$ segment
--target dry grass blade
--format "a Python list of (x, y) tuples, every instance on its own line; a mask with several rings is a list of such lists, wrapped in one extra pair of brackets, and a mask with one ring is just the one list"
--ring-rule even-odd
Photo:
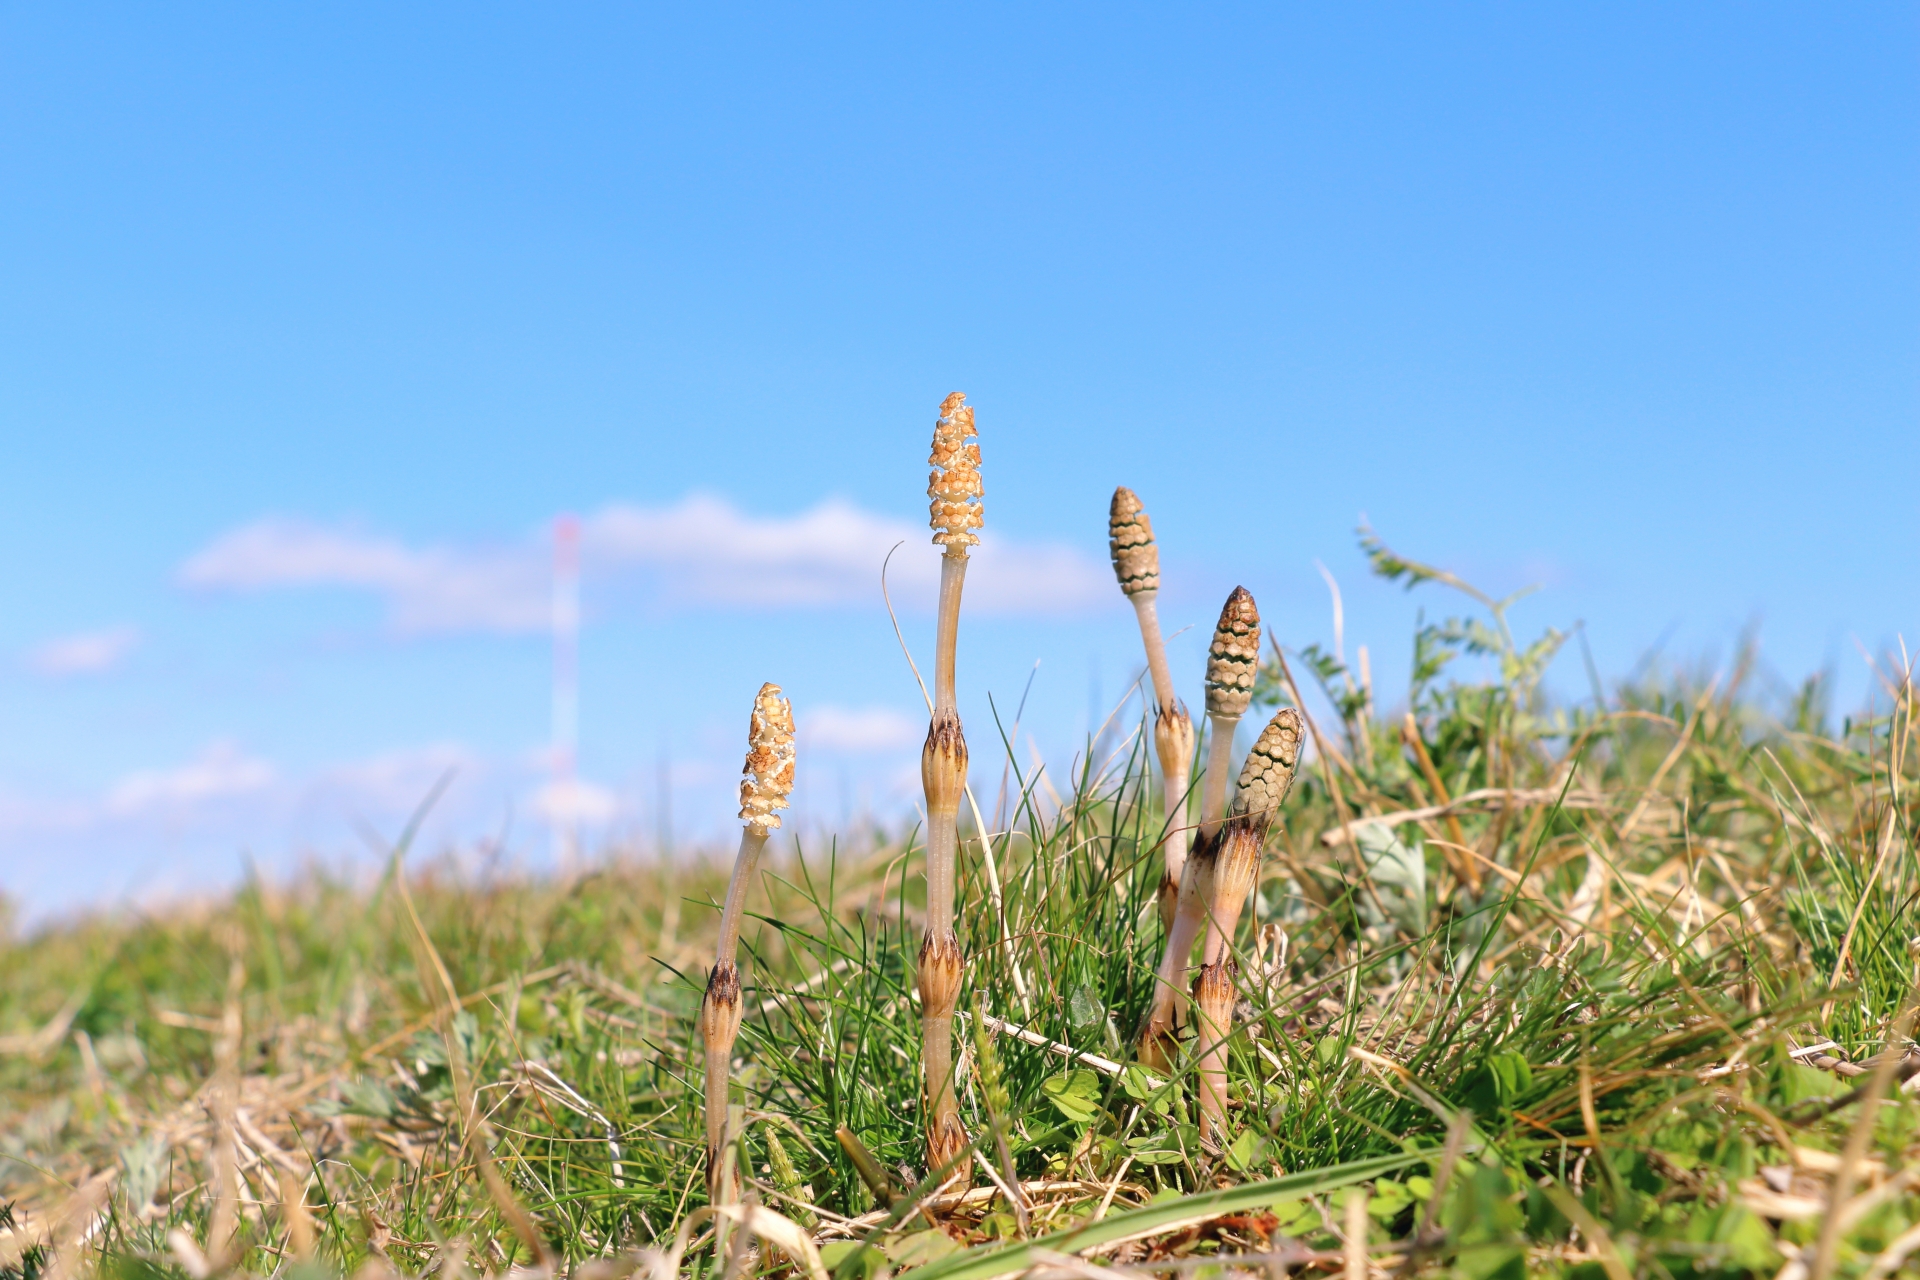
[(422, 805), (394, 849), (391, 876), (394, 891), (410, 926), (407, 936), (435, 1013), (462, 1128), (463, 1150), (470, 1152), (490, 1199), (528, 1253), (533, 1269), (544, 1274), (552, 1271), (552, 1255), (538, 1227), (500, 1173), (495, 1163), (491, 1130), (479, 1108), (463, 1044), (454, 1032), (453, 1019), (462, 1004), (452, 978), (415, 906), (404, 875), (404, 856), (411, 839), (426, 811), (444, 790), (445, 778)]
[(236, 1165), (235, 1115), (237, 1107), (242, 1019), (240, 1000), (246, 981), (237, 932), (230, 932), (227, 941), (229, 956), (227, 987), (216, 1045), (216, 1068), (209, 1092), (208, 1107), (214, 1123), (209, 1194), (214, 1198), (206, 1251), (210, 1269), (224, 1271), (234, 1262), (234, 1238), (239, 1222), (239, 1181)]
[(681, 1223), (669, 1250), (654, 1257), (651, 1269), (652, 1280), (674, 1280), (694, 1234), (705, 1223), (716, 1218), (743, 1227), (745, 1235), (757, 1236), (780, 1248), (802, 1267), (810, 1280), (828, 1280), (828, 1274), (818, 1248), (804, 1230), (791, 1220), (763, 1206), (727, 1204), (706, 1206), (691, 1213)]
[(1920, 1004), (1920, 979), (1916, 979), (1886, 1036), (1885, 1046), (1860, 1104), (1860, 1108), (1831, 1184), (1827, 1205), (1810, 1270), (1812, 1280), (1826, 1280), (1832, 1273), (1843, 1228), (1843, 1211), (1851, 1196), (1853, 1186), (1873, 1138), (1875, 1123), (1885, 1093), (1903, 1059), (1905, 1045)]

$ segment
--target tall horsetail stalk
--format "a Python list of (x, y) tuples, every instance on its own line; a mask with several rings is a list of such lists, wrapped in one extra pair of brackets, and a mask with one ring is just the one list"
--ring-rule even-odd
[(1235, 967), (1231, 954), (1232, 939), (1247, 897), (1256, 883), (1264, 841), (1292, 784), (1303, 731), (1300, 712), (1284, 707), (1274, 715), (1250, 751), (1239, 777), (1230, 813), (1213, 842), (1214, 851), (1202, 965), (1194, 986), (1198, 1031), (1200, 1120), (1202, 1141), (1218, 1147), (1223, 1140), (1227, 1104), (1226, 1045), (1235, 999)]
[(927, 1164), (930, 1172), (957, 1171), (968, 1145), (955, 1094), (952, 1021), (965, 963), (953, 925), (958, 811), (965, 791), (968, 754), (955, 699), (955, 658), (959, 612), (969, 547), (976, 545), (983, 521), (981, 463), (972, 408), (964, 404), (964, 394), (955, 392), (942, 402), (933, 437), (928, 491), (933, 542), (944, 547), (938, 612), (934, 707), (921, 761), (927, 818), (927, 903), (925, 932), (918, 960), (918, 989), (921, 999)]
[(1220, 826), (1226, 808), (1232, 741), (1237, 725), (1250, 705), (1260, 646), (1259, 617), (1252, 595), (1237, 585), (1223, 606), (1209, 650), (1204, 696), (1212, 738), (1204, 780), (1199, 828), (1182, 870), (1172, 923), (1166, 930), (1166, 944), (1156, 975), (1153, 998), (1139, 1036), (1137, 1052), (1144, 1065), (1163, 1070), (1171, 1066), (1180, 1002), (1186, 990), (1186, 972), (1194, 945), (1200, 938), (1214, 893), (1215, 866), (1220, 850)]
[(715, 959), (700, 1008), (699, 1025), (705, 1048), (705, 1120), (708, 1194), (711, 1203), (731, 1203), (739, 1197), (733, 1161), (728, 1158), (728, 1105), (731, 1055), (742, 1019), (741, 984), (736, 955), (746, 896), (757, 873), (758, 861), (771, 830), (781, 826), (776, 810), (787, 808), (794, 781), (795, 743), (791, 706), (778, 685), (765, 683), (757, 695), (750, 720), (749, 745), (739, 789), (744, 830), (723, 909)]
[(1205, 702), (1211, 737), (1202, 796), (1201, 834), (1214, 836), (1227, 806), (1226, 794), (1235, 729), (1250, 705), (1260, 654), (1260, 619), (1252, 594), (1237, 585), (1224, 604), (1211, 642), (1205, 680)]
[(1192, 721), (1175, 692), (1156, 609), (1160, 562), (1150, 520), (1135, 492), (1123, 486), (1115, 489), (1109, 510), (1110, 555), (1120, 587), (1135, 607), (1156, 697), (1154, 741), (1162, 772), (1165, 810), (1164, 869), (1159, 891), (1159, 906), (1163, 932), (1171, 929), (1188, 840), (1186, 832), (1186, 803), (1195, 744)]

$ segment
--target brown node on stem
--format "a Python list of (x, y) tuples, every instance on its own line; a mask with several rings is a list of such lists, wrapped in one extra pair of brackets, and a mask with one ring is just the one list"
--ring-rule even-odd
[(1205, 679), (1206, 710), (1211, 715), (1237, 718), (1244, 715), (1250, 704), (1259, 661), (1260, 643), (1260, 620), (1253, 597), (1243, 586), (1236, 586), (1223, 606), (1210, 647)]
[[(1214, 895), (1214, 881), (1222, 849), (1226, 829), (1223, 825), (1210, 834), (1203, 832), (1197, 833), (1188, 852), (1183, 877), (1191, 876), (1196, 889), (1195, 900), (1203, 914)], [(1182, 957), (1182, 967), (1186, 960)]]
[(1210, 908), (1212, 916), (1206, 958), (1210, 963), (1224, 955), (1247, 897), (1257, 878), (1261, 855), (1268, 824), (1266, 819), (1252, 815), (1240, 815), (1224, 823), (1217, 837)]
[(1202, 966), (1194, 983), (1193, 996), (1199, 1021), (1202, 1058), (1199, 1080), (1201, 1136), (1204, 1145), (1217, 1151), (1222, 1141), (1227, 1109), (1227, 1085), (1224, 1057), (1224, 1043), (1230, 1028), (1236, 996), (1230, 960), (1224, 958)]
[(780, 828), (781, 822), (775, 810), (787, 808), (794, 781), (796, 747), (791, 705), (781, 694), (780, 686), (769, 682), (760, 687), (750, 719), (749, 744), (739, 788), (741, 808), (738, 816), (749, 825), (768, 830)]
[(743, 1015), (739, 975), (736, 963), (732, 961), (720, 961), (710, 971), (709, 980), (699, 1010), (699, 1028), (704, 1039), (711, 1044), (731, 1044), (736, 1037)]
[(1161, 709), (1153, 728), (1156, 753), (1164, 768), (1171, 775), (1177, 773), (1176, 784), (1184, 788), (1186, 782), (1185, 773), (1192, 759), (1195, 747), (1195, 737), (1191, 719), (1184, 705), (1176, 698), (1166, 707)]
[(965, 549), (979, 542), (976, 531), (983, 525), (983, 486), (980, 472), (981, 456), (976, 437), (973, 408), (964, 404), (964, 393), (953, 392), (942, 402), (933, 438), (930, 460), (932, 468), (928, 489), (933, 542), (947, 547), (949, 554), (965, 555)]
[(1169, 708), (1164, 709), (1156, 720), (1154, 728), (1156, 752), (1164, 764), (1171, 759), (1182, 763), (1191, 761), (1194, 748), (1194, 733), (1191, 720), (1183, 704), (1176, 699)]
[(1109, 527), (1111, 560), (1120, 586), (1126, 595), (1157, 591), (1159, 584), (1159, 558), (1150, 520), (1136, 494), (1122, 485), (1115, 490), (1110, 507)]
[(947, 1114), (933, 1120), (928, 1128), (927, 1143), (929, 1172), (946, 1169), (949, 1183), (965, 1174), (964, 1162), (968, 1145), (968, 1138), (957, 1114)]
[(1193, 995), (1202, 1017), (1207, 1018), (1219, 1034), (1224, 1031), (1235, 1000), (1235, 990), (1230, 969), (1231, 960), (1223, 960), (1202, 965), (1195, 980)]
[(924, 1042), (924, 1113), (929, 1172), (944, 1170), (943, 1182), (962, 1176), (967, 1140), (958, 1113), (952, 1053), (952, 1018), (966, 965), (956, 936), (950, 929), (925, 935), (918, 959), (917, 986), (921, 999)]
[(922, 755), (923, 786), (929, 810), (957, 811), (964, 792), (968, 760), (968, 750), (959, 718), (953, 711), (941, 711), (932, 716)]
[(950, 1017), (956, 1006), (965, 964), (956, 936), (950, 932), (939, 936), (930, 934), (924, 937), (918, 960), (917, 985), (921, 1000), (923, 1017), (934, 1018)]

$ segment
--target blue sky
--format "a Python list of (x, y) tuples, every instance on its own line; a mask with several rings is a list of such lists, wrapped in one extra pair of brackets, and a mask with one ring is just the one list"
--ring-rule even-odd
[(242, 865), (358, 857), (357, 819), (387, 831), (444, 767), (460, 769), (429, 842), (503, 834), (515, 856), (544, 856), (537, 800), (548, 721), (545, 530), (565, 510), (587, 521), (580, 769), (605, 804), (601, 833), (641, 841), (658, 828), (663, 761), (682, 836), (722, 831), (753, 689), (771, 677), (793, 695), (803, 731), (802, 802), (814, 827), (908, 802), (918, 697), (877, 597), (877, 558), (898, 534), (902, 625), (923, 651), (930, 631), (923, 464), (935, 405), (958, 388), (978, 406), (992, 534), (971, 581), (960, 674), (976, 742), (1039, 660), (1027, 725), (1058, 767), (1137, 667), (1137, 634), (1104, 565), (1104, 504), (1116, 482), (1139, 490), (1160, 530), (1177, 664), (1197, 687), (1201, 631), (1238, 581), (1287, 644), (1332, 640), (1323, 562), (1345, 592), (1347, 647), (1368, 643), (1384, 699), (1403, 681), (1414, 597), (1366, 580), (1352, 532), (1363, 512), (1395, 546), (1503, 591), (1538, 582), (1521, 627), (1584, 625), (1600, 669), (1618, 675), (1650, 648), (1711, 663), (1750, 622), (1782, 679), (1831, 667), (1844, 703), (1869, 688), (1857, 647), (1913, 642), (1920, 576), (1915, 375), (1920, 139), (1910, 6), (1431, 6), (513, 7), (9, 6), (0, 10), (0, 723), (0, 887), (37, 913), (217, 883)]

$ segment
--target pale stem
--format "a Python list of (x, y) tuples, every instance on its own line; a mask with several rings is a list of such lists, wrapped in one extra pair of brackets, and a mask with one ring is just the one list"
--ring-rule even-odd
[[(1160, 755), (1165, 803), (1166, 823), (1162, 846), (1164, 869), (1159, 894), (1159, 910), (1163, 932), (1170, 931), (1178, 910), (1178, 887), (1183, 878), (1191, 834), (1187, 828), (1187, 797), (1191, 770), (1192, 742), (1191, 727), (1182, 716), (1180, 723), (1185, 726), (1185, 733), (1162, 733), (1156, 725), (1156, 748)], [(1161, 724), (1172, 727), (1173, 720), (1163, 720)]]
[(962, 589), (968, 558), (964, 548), (954, 547), (943, 553), (939, 599), (935, 660), (935, 713), (956, 710), (955, 685), (955, 658)]
[(719, 939), (716, 949), (716, 964), (735, 962), (746, 897), (757, 871), (757, 864), (770, 832), (762, 826), (750, 824), (744, 828), (722, 913)]
[(1158, 707), (1163, 714), (1172, 707), (1175, 697), (1173, 680), (1165, 654), (1165, 647), (1157, 614), (1156, 591), (1141, 591), (1130, 597), (1136, 611), (1150, 670)]
[[(1167, 835), (1163, 843), (1166, 881), (1177, 884), (1181, 878), (1186, 848), (1186, 806), (1191, 760), (1190, 748), (1183, 758), (1175, 744), (1162, 742), (1156, 733), (1156, 748), (1164, 747), (1160, 754)], [(1130, 597), (1135, 608), (1156, 696), (1157, 714), (1163, 718), (1171, 714), (1176, 702), (1172, 677), (1165, 655), (1165, 646), (1158, 621), (1155, 591), (1141, 591)], [(1163, 902), (1163, 914), (1168, 905)]]
[(1232, 747), (1239, 717), (1209, 714), (1210, 740), (1202, 798), (1200, 830), (1203, 837), (1211, 837), (1217, 830), (1226, 810), (1230, 775)]
[(1176, 909), (1156, 976), (1153, 999), (1142, 1037), (1143, 1045), (1155, 1037), (1171, 1032), (1175, 1025), (1177, 1005), (1186, 992), (1186, 972), (1193, 948), (1207, 915), (1207, 903), (1212, 895), (1212, 873), (1214, 859), (1189, 857), (1183, 870)]
[(1185, 768), (1176, 772), (1168, 770), (1164, 780), (1168, 832), (1164, 845), (1166, 877), (1177, 883), (1182, 875), (1186, 859), (1185, 852), (1191, 835), (1187, 830), (1187, 806), (1188, 780)]
[(1224, 905), (1216, 901), (1208, 905), (1204, 910), (1205, 922), (1204, 940), (1201, 955), (1203, 965), (1218, 963), (1225, 954), (1232, 934), (1236, 930), (1239, 909), (1232, 909), (1230, 918)]
[(1202, 1140), (1214, 1143), (1220, 1142), (1227, 1112), (1227, 1072), (1226, 1023), (1231, 1016), (1232, 1001), (1230, 996), (1221, 1008), (1206, 1000), (1197, 1000), (1200, 1047), (1198, 1070), (1198, 1086)]
[(927, 899), (926, 931), (930, 936), (943, 937), (953, 933), (957, 836), (957, 807), (943, 807), (929, 809), (927, 829)]
[(926, 1085), (928, 1162), (932, 1169), (956, 1154), (955, 1143), (964, 1145), (953, 1082), (952, 1015), (964, 965), (953, 929), (958, 834), (957, 819), (959, 803), (966, 790), (966, 758), (955, 698), (955, 659), (959, 613), (967, 559), (964, 548), (949, 547), (943, 556), (935, 660), (935, 703), (928, 742), (923, 749), (922, 766), (927, 805), (927, 913), (918, 984), (922, 1002), (923, 1064)]
[(708, 1171), (710, 1198), (716, 1203), (730, 1202), (736, 1198), (732, 1193), (734, 1181), (732, 1163), (724, 1158), (729, 1101), (730, 1070), (733, 1042), (714, 1037), (705, 1044), (705, 1125), (707, 1149), (713, 1162)]
[(942, 1013), (925, 1014), (922, 1019), (924, 1076), (927, 1093), (927, 1110), (930, 1126), (936, 1130), (948, 1116), (956, 1115), (958, 1110), (954, 1087), (953, 1062), (953, 1011), (949, 1009)]

